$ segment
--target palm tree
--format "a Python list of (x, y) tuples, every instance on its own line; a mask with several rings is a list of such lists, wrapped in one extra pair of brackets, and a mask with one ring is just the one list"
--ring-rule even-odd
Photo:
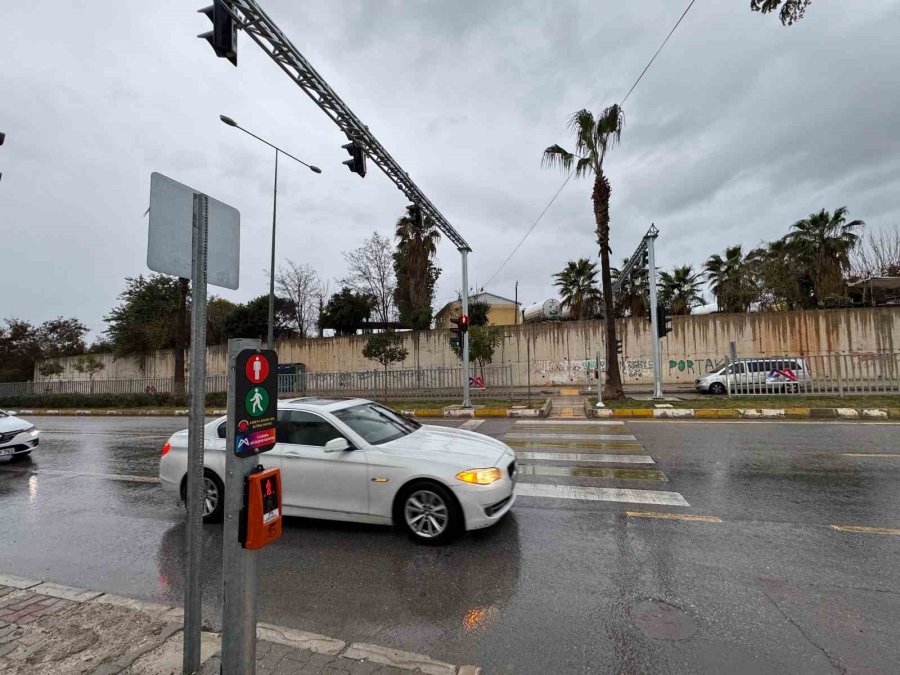
[(593, 318), (600, 306), (601, 294), (596, 282), (597, 272), (596, 264), (585, 258), (581, 258), (576, 261), (569, 261), (563, 271), (553, 275), (556, 280), (555, 285), (559, 287), (562, 298), (562, 305), (571, 309), (572, 316), (574, 320)]
[(717, 303), (717, 309), (721, 312), (742, 312), (747, 311), (753, 299), (753, 282), (742, 273), (742, 269), (745, 263), (741, 244), (726, 248), (724, 258), (718, 254), (712, 255), (704, 265), (705, 274)]
[(685, 315), (690, 314), (692, 309), (704, 303), (701, 291), (700, 273), (694, 273), (691, 264), (673, 268), (672, 274), (664, 271), (660, 273), (661, 297), (664, 303), (669, 306), (672, 314), (679, 315)]
[(848, 210), (843, 206), (830, 213), (823, 209), (819, 212), (811, 214), (806, 218), (798, 221), (791, 226), (793, 230), (787, 237), (787, 241), (796, 247), (797, 252), (809, 269), (813, 284), (816, 302), (820, 303), (830, 296), (842, 295), (844, 291), (844, 282), (843, 273), (850, 268), (850, 254), (857, 244), (859, 237), (854, 231), (866, 224), (861, 220), (846, 222)]
[(616, 329), (611, 277), (609, 237), (610, 227), (609, 208), (611, 188), (603, 169), (603, 164), (607, 151), (619, 142), (624, 123), (624, 115), (622, 109), (617, 103), (605, 109), (596, 119), (590, 111), (583, 109), (573, 114), (569, 121), (569, 128), (575, 135), (575, 153), (570, 152), (557, 145), (550, 146), (544, 151), (542, 165), (559, 168), (568, 173), (574, 169), (575, 178), (593, 175), (592, 198), (601, 262), (602, 293), (605, 311), (607, 377), (604, 389), (604, 397), (611, 399), (621, 398), (623, 393), (616, 349)]
[(415, 206), (408, 206), (405, 215), (396, 221), (395, 236), (397, 240), (397, 248), (394, 254), (394, 269), (397, 279), (395, 298), (401, 324), (412, 329), (426, 329), (430, 327), (434, 287), (441, 270), (432, 263), (440, 237), (440, 232), (431, 218), (418, 219)]
[[(634, 317), (641, 316), (649, 316), (649, 270), (646, 264), (639, 264), (632, 270), (630, 279), (621, 287), (617, 302), (617, 315)], [(612, 277), (617, 280), (621, 273), (617, 268), (613, 268)], [(623, 259), (623, 267), (628, 264), (628, 259)]]

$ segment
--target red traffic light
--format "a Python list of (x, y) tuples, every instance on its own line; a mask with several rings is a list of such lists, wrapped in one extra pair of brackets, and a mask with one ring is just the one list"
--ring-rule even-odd
[(464, 314), (459, 317), (459, 326), (464, 330), (468, 328), (469, 324), (469, 316)]

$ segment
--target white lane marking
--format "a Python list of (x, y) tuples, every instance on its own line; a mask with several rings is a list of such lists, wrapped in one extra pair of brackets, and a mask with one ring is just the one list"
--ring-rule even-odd
[(620, 421), (590, 420), (562, 421), (558, 420), (519, 420), (515, 422), (515, 426), (561, 426), (572, 425), (577, 426), (581, 425), (600, 426), (624, 426), (624, 422)]
[(20, 467), (22, 468), (0, 467), (0, 471), (18, 472), (22, 472), (40, 475), (98, 478), (117, 481), (128, 482), (155, 483), (160, 483), (159, 477), (121, 474), (109, 474), (51, 469)]
[(594, 454), (559, 452), (537, 452), (525, 451), (516, 453), (516, 460), (549, 460), (572, 461), (591, 463), (614, 463), (637, 464), (655, 464), (654, 460), (649, 455), (634, 455), (625, 454), (621, 455), (600, 453)]
[(594, 440), (599, 441), (637, 441), (636, 436), (628, 434), (558, 434), (538, 435), (530, 433), (507, 433), (503, 438), (511, 440), (554, 440), (590, 441)]
[(483, 419), (473, 419), (465, 422), (459, 428), (470, 430), (474, 430), (486, 421)]
[(691, 506), (681, 494), (676, 492), (632, 489), (587, 487), (529, 483), (519, 483), (516, 489), (518, 496), (522, 496), (579, 500), (650, 504), (674, 506)]

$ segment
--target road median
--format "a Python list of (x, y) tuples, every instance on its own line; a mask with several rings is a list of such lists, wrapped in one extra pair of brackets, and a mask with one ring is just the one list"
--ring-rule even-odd
[(801, 407), (779, 408), (670, 408), (593, 408), (592, 416), (598, 418), (635, 419), (633, 418), (672, 420), (683, 419), (772, 420), (883, 420), (900, 419), (900, 408), (813, 408)]

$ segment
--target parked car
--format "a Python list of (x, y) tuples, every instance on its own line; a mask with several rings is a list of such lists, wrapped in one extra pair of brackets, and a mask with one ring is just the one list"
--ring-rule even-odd
[[(401, 526), (414, 540), (424, 543), (443, 543), (459, 532), (489, 527), (502, 519), (514, 503), (516, 468), (514, 452), (503, 442), (471, 431), (422, 424), (368, 400), (359, 399), (339, 400), (308, 397), (278, 402), (276, 448), (258, 457), (263, 466), (281, 468), (283, 515)], [(223, 518), (224, 494), (226, 418), (222, 417), (205, 426), (205, 477), (204, 522), (214, 522)], [(163, 448), (159, 471), (162, 488), (185, 498), (188, 434), (184, 430), (173, 434)]]
[(11, 413), (0, 410), (0, 458), (19, 456), (27, 456), (39, 443), (39, 437), (40, 433), (33, 424), (17, 417)]
[(801, 391), (809, 382), (810, 377), (807, 365), (804, 359), (799, 357), (781, 358), (741, 359), (719, 369), (695, 381), (695, 386), (699, 391), (714, 394), (725, 394), (729, 389), (741, 393), (755, 392), (766, 393), (793, 393)]

